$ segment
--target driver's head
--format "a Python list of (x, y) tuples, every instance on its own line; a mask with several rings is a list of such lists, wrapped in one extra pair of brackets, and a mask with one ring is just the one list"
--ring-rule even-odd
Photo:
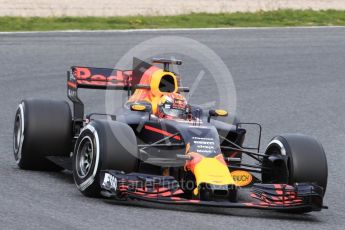
[(158, 116), (162, 118), (182, 118), (186, 113), (187, 106), (187, 102), (185, 98), (180, 94), (176, 93), (168, 93), (170, 94), (163, 95), (160, 100), (158, 106)]

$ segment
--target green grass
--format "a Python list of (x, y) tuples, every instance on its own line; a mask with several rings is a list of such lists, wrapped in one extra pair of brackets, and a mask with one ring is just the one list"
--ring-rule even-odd
[(34, 17), (0, 17), (0, 31), (35, 31), (58, 30), (99, 30), (122, 29), (162, 28), (193, 28), (226, 27), (258, 27), (289, 26), (316, 26), (345, 25), (345, 11), (329, 10), (320, 11), (306, 10), (277, 10), (279, 11), (248, 13), (212, 14), (200, 13), (195, 13), (187, 15), (169, 16), (141, 16), (119, 17), (50, 17), (46, 18)]

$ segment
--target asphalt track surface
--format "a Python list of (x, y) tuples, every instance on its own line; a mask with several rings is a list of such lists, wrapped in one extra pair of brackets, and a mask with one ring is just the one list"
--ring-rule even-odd
[[(0, 34), (0, 41), (0, 164), (0, 229), (248, 229), (343, 229), (345, 215), (344, 188), (345, 176), (344, 163), (345, 118), (344, 114), (345, 102), (345, 28), (330, 28), (260, 29), (198, 31), (165, 31), (118, 33), (66, 33)], [(86, 198), (79, 193), (69, 172), (55, 173), (36, 172), (19, 170), (14, 161), (12, 150), (12, 137), (13, 119), (16, 108), (21, 99), (31, 97), (37, 98), (66, 99), (65, 72), (71, 65), (81, 65), (111, 67), (127, 50), (140, 42), (159, 35), (176, 35), (192, 38), (210, 47), (221, 57), (231, 71), (237, 89), (237, 115), (244, 121), (260, 122), (263, 126), (263, 147), (274, 135), (286, 132), (299, 132), (314, 136), (322, 142), (327, 154), (329, 169), (329, 179), (325, 202), (330, 208), (321, 212), (302, 215), (292, 215), (263, 211), (210, 210), (183, 208), (175, 210), (152, 208), (148, 205), (140, 206), (113, 205), (98, 199)], [(100, 93), (85, 96), (89, 110), (101, 110), (104, 106), (104, 94)], [(184, 63), (183, 76), (195, 75), (192, 61)], [(202, 101), (205, 96), (201, 94), (198, 98)]]

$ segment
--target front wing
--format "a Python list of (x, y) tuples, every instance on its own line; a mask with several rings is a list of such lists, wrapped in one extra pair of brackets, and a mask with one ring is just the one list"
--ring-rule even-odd
[(300, 212), (320, 211), (321, 209), (326, 208), (322, 203), (323, 197), (323, 189), (315, 184), (300, 183), (293, 186), (284, 184), (255, 184), (248, 188), (238, 188), (239, 197), (238, 202), (231, 202), (226, 200), (216, 201), (203, 201), (199, 199), (188, 199), (184, 198), (184, 191), (180, 188), (179, 184), (174, 177), (168, 176), (161, 176), (137, 173), (124, 174), (123, 172), (112, 170), (106, 170), (101, 172), (101, 186), (102, 190), (101, 194), (105, 197), (121, 201), (135, 200), (165, 204), (178, 205), (192, 205), (227, 208), (248, 208), (285, 211)]

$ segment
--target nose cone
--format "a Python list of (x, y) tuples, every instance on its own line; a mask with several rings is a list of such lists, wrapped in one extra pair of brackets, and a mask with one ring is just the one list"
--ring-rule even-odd
[(212, 158), (206, 157), (194, 152), (188, 154), (192, 156), (192, 159), (186, 163), (186, 169), (192, 171), (196, 179), (196, 184), (198, 188), (201, 183), (215, 185), (236, 185), (225, 162), (222, 155), (220, 154)]

